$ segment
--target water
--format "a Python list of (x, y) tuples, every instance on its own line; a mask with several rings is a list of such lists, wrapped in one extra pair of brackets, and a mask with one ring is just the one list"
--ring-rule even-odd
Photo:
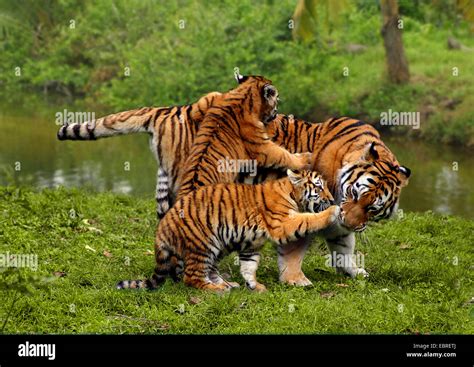
[[(56, 135), (55, 112), (63, 110), (46, 108), (29, 113), (0, 110), (0, 117), (0, 185), (11, 183), (32, 185), (39, 188), (52, 187), (63, 185), (67, 187), (87, 187), (99, 191), (110, 191), (152, 198), (154, 194), (157, 165), (148, 147), (148, 137), (141, 134), (104, 139), (90, 142), (58, 141)], [(472, 153), (458, 148), (409, 140), (405, 138), (385, 137), (384, 141), (396, 155), (401, 164), (405, 165), (413, 171), (409, 184), (402, 192), (400, 207), (407, 211), (421, 211), (432, 210), (436, 212), (474, 218), (474, 157)]]

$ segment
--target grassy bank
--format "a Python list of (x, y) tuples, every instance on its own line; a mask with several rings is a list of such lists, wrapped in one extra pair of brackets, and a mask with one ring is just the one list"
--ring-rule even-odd
[[(365, 254), (365, 268), (372, 274), (368, 280), (344, 278), (325, 266), (325, 248), (314, 245), (305, 259), (304, 272), (314, 283), (314, 287), (303, 289), (279, 284), (275, 252), (271, 245), (265, 248), (258, 278), (270, 289), (266, 294), (254, 294), (242, 288), (220, 296), (193, 289), (168, 281), (156, 292), (114, 290), (114, 286), (118, 280), (149, 276), (153, 267), (154, 201), (107, 194), (94, 194), (76, 190), (46, 190), (38, 193), (26, 189), (0, 188), (0, 253), (21, 254), (34, 254), (38, 256), (38, 269), (3, 269), (1, 273), (0, 327), (9, 316), (2, 333), (474, 333), (473, 306), (469, 303), (473, 294), (472, 254), (473, 222), (461, 218), (441, 216), (430, 213), (420, 214), (409, 213), (402, 219), (374, 225), (358, 243), (358, 252)], [(233, 255), (222, 261), (221, 271), (237, 281), (242, 282)]]

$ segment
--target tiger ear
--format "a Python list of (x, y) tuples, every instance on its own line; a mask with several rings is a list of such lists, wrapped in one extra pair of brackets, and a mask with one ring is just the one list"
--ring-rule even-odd
[(375, 142), (371, 142), (373, 143), (367, 144), (367, 145), (361, 158), (362, 158), (362, 160), (370, 162), (376, 161), (379, 157), (378, 151), (377, 151), (376, 147)]
[(400, 166), (399, 168), (399, 172), (401, 180), (401, 187), (407, 186), (409, 181), (409, 177), (411, 176), (411, 170), (408, 168), (404, 166)]
[(275, 87), (273, 85), (269, 84), (268, 84), (264, 86), (263, 93), (265, 100), (269, 100), (269, 98), (275, 96), (277, 91)]
[(287, 169), (287, 174), (289, 178), (291, 183), (294, 185), (298, 185), (302, 182), (303, 178), (302, 174), (298, 171), (292, 171), (291, 169)]
[(244, 82), (248, 79), (248, 76), (244, 76), (239, 73), (235, 73), (235, 78), (238, 83), (238, 84), (242, 84)]

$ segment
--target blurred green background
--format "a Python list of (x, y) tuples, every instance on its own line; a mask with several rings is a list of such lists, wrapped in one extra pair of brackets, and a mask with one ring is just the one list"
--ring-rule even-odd
[[(320, 119), (335, 115), (347, 115), (361, 117), (371, 122), (378, 121), (381, 112), (389, 109), (401, 111), (421, 111), (423, 116), (421, 133), (433, 139), (474, 145), (474, 78), (473, 74), (474, 58), (473, 26), (467, 20), (474, 15), (473, 1), (439, 0), (398, 0), (403, 26), (403, 40), (411, 75), (410, 83), (396, 88), (387, 81), (385, 69), (385, 55), (381, 34), (382, 18), (379, 1), (370, 0), (302, 1), (309, 7), (313, 5), (317, 15), (310, 19), (300, 17), (311, 36), (304, 41), (294, 39), (291, 28), (299, 25), (293, 16), (298, 4), (296, 0), (270, 1), (232, 0), (190, 1), (110, 0), (93, 1), (71, 0), (48, 1), (24, 0), (1, 0), (0, 84), (3, 98), (16, 101), (19, 92), (37, 92), (85, 98), (88, 106), (97, 109), (97, 103), (113, 111), (132, 108), (142, 105), (165, 105), (190, 103), (206, 92), (217, 90), (224, 91), (233, 87), (232, 78), (233, 68), (238, 66), (243, 74), (259, 73), (270, 77), (279, 89), (283, 100), (282, 111), (311, 119)], [(461, 49), (448, 50), (447, 43), (449, 37), (455, 37), (461, 44)], [(460, 69), (457, 77), (452, 75), (452, 67)], [(343, 67), (349, 67), (349, 77), (343, 75)], [(14, 75), (17, 67), (21, 67), (21, 76)]]

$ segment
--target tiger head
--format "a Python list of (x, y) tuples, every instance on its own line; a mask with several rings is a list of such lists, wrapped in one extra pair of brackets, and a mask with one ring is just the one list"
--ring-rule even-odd
[(338, 196), (344, 217), (343, 225), (348, 228), (357, 232), (363, 231), (366, 227), (367, 222), (390, 218), (397, 210), (401, 188), (407, 185), (411, 173), (410, 169), (399, 165), (392, 154), (387, 154), (388, 149), (384, 146), (381, 147), (381, 155), (377, 149), (378, 143), (373, 142), (366, 145), (360, 158), (354, 162), (345, 164), (340, 172), (339, 181), (339, 191)]
[(324, 210), (330, 207), (334, 203), (334, 199), (327, 185), (327, 183), (318, 172), (305, 170), (301, 171), (293, 171), (288, 168), (287, 173), (289, 179), (294, 188), (295, 197), (301, 212), (311, 212), (316, 213)]
[(236, 79), (239, 84), (239, 86), (232, 91), (236, 93), (242, 93), (245, 97), (244, 101), (252, 114), (255, 110), (258, 113), (260, 121), (267, 125), (276, 117), (278, 108), (278, 91), (275, 86), (272, 85), (272, 81), (260, 76), (243, 76), (239, 74), (236, 74)]

